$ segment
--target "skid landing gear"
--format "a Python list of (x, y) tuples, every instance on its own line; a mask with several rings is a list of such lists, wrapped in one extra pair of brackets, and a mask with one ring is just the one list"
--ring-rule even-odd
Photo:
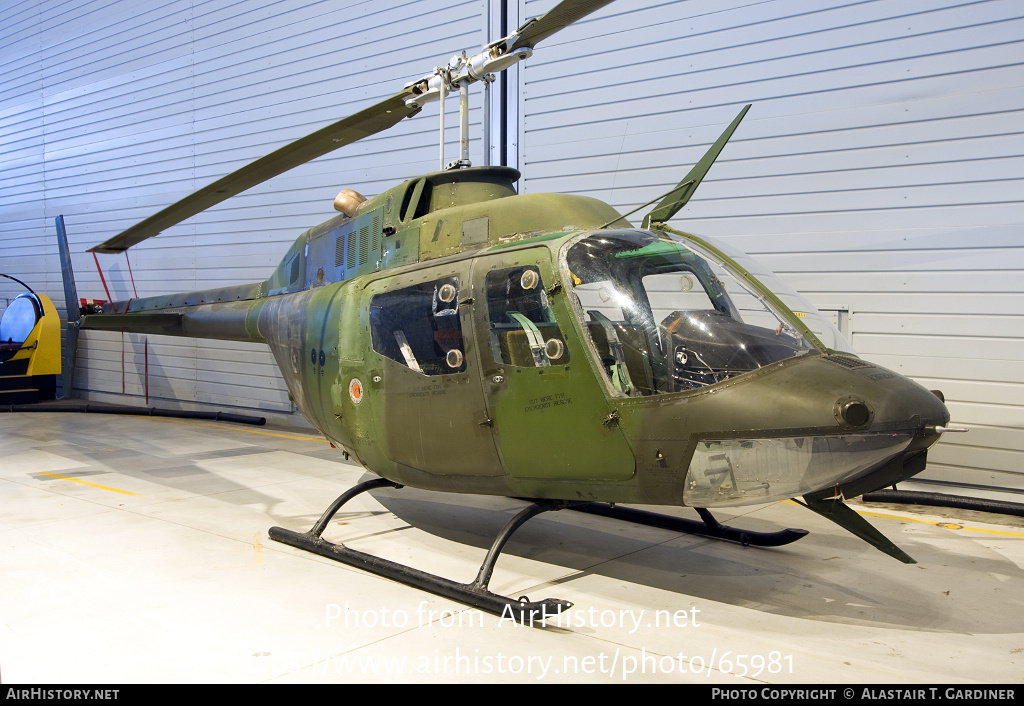
[(457, 582), (324, 540), (321, 536), (331, 520), (344, 504), (359, 494), (380, 487), (400, 488), (404, 486), (378, 477), (356, 485), (337, 498), (308, 532), (301, 533), (279, 527), (270, 528), (269, 537), (276, 541), (323, 556), (503, 617), (511, 617), (524, 624), (560, 614), (573, 606), (571, 602), (555, 599), (532, 602), (525, 598), (515, 599), (489, 592), (488, 586), (496, 561), (504, 546), (514, 532), (531, 518), (544, 512), (567, 508), (578, 511), (685, 533), (739, 542), (746, 546), (780, 546), (796, 541), (809, 533), (804, 529), (788, 529), (770, 533), (741, 530), (719, 524), (707, 509), (697, 508), (701, 521), (690, 520), (629, 508), (618, 508), (599, 503), (534, 500), (507, 523), (494, 540), (473, 582), (466, 584)]
[(573, 606), (571, 602), (555, 599), (532, 602), (525, 598), (515, 599), (492, 593), (487, 588), (498, 556), (507, 541), (518, 528), (534, 516), (547, 511), (561, 509), (565, 505), (552, 501), (537, 501), (520, 512), (506, 524), (494, 541), (472, 583), (464, 584), (326, 541), (320, 537), (332, 518), (346, 502), (362, 492), (381, 487), (403, 487), (385, 479), (373, 479), (356, 485), (333, 502), (313, 527), (307, 533), (300, 533), (278, 527), (269, 528), (269, 538), (341, 562), (504, 617), (514, 617), (518, 622), (529, 623), (557, 615)]
[(613, 507), (602, 503), (580, 503), (570, 505), (570, 509), (578, 511), (689, 534), (738, 542), (745, 546), (777, 547), (794, 542), (809, 534), (807, 530), (790, 528), (774, 532), (762, 532), (743, 530), (720, 524), (706, 508), (694, 508), (700, 516), (701, 521), (687, 519), (630, 508)]

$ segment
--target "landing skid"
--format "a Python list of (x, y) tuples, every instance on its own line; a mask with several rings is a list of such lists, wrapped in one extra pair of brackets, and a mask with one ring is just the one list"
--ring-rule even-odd
[(700, 521), (682, 518), (630, 508), (613, 507), (602, 503), (588, 503), (571, 504), (568, 509), (689, 534), (738, 542), (745, 546), (776, 547), (795, 542), (808, 534), (808, 530), (791, 528), (773, 532), (762, 532), (743, 530), (720, 524), (706, 508), (694, 508), (701, 517)]
[(337, 498), (308, 532), (301, 533), (275, 526), (269, 529), (269, 537), (274, 540), (459, 602), (504, 617), (510, 616), (523, 623), (555, 616), (574, 606), (571, 602), (557, 599), (530, 601), (525, 597), (515, 599), (493, 593), (487, 589), (495, 564), (505, 544), (516, 530), (533, 517), (544, 512), (567, 508), (578, 511), (684, 533), (739, 542), (745, 546), (780, 546), (796, 541), (809, 533), (804, 529), (788, 529), (769, 533), (737, 529), (719, 524), (707, 509), (697, 508), (701, 521), (689, 520), (631, 508), (619, 508), (599, 503), (534, 500), (507, 523), (496, 537), (472, 583), (460, 583), (404, 565), (324, 540), (321, 536), (331, 520), (344, 504), (359, 494), (380, 487), (400, 488), (404, 486), (380, 477), (357, 484)]
[(521, 511), (499, 532), (472, 583), (464, 584), (326, 541), (320, 536), (332, 518), (346, 502), (362, 492), (381, 487), (401, 488), (403, 486), (384, 479), (373, 479), (359, 484), (336, 499), (309, 532), (300, 533), (278, 527), (269, 528), (269, 537), (276, 541), (323, 556), (432, 593), (505, 617), (513, 617), (521, 623), (555, 616), (572, 607), (572, 602), (554, 599), (532, 602), (525, 598), (515, 599), (492, 593), (487, 588), (498, 556), (506, 542), (519, 527), (534, 516), (547, 511), (561, 509), (564, 505), (551, 501), (537, 501)]

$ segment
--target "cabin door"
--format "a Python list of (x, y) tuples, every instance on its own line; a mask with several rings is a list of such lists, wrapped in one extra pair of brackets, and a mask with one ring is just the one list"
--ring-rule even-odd
[(371, 376), (381, 392), (375, 405), (387, 456), (399, 464), (437, 476), (498, 476), (502, 473), (485, 407), (473, 338), (464, 334), (472, 329), (469, 317), (469, 263), (440, 270), (421, 271), (372, 282), (365, 292), (371, 338)]
[(542, 247), (475, 258), (473, 268), (473, 326), (480, 354), (484, 396), (505, 473), (514, 479), (623, 480), (634, 475), (633, 456), (618, 426), (602, 423), (612, 411), (582, 345), (569, 323), (570, 311), (564, 289), (547, 290), (558, 280), (551, 267), (552, 253)]

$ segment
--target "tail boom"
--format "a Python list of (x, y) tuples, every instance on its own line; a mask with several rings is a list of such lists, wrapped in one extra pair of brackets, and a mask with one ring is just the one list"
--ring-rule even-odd
[(256, 323), (263, 300), (254, 300), (169, 308), (161, 310), (123, 313), (104, 313), (85, 316), (80, 324), (83, 329), (116, 331), (209, 339), (266, 343), (265, 339), (260, 335)]

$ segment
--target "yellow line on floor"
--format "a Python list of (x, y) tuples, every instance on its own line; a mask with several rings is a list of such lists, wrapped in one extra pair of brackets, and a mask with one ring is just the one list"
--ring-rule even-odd
[(960, 529), (978, 532), (1001, 535), (1016, 537), (1024, 537), (1024, 534), (1002, 531), (990, 530), (981, 528), (971, 527), (953, 522), (939, 522), (886, 514), (863, 511), (857, 511), (858, 514), (885, 518), (919, 522), (936, 526), (947, 529), (961, 530)]
[(308, 436), (301, 436), (270, 432), (261, 431), (237, 427), (228, 427), (217, 425), (186, 421), (184, 420), (142, 415), (128, 415), (141, 419), (190, 425), (219, 429), (229, 429), (248, 433), (293, 439), (315, 442), (329, 443), (328, 439)]
[(57, 479), (65, 480), (105, 490), (133, 496), (139, 495), (133, 492), (99, 484), (90, 482), (75, 478), (60, 475), (55, 473), (47, 472), (38, 472), (39, 474)]
[[(919, 519), (910, 517), (857, 510), (851, 507), (857, 514), (890, 519), (894, 519), (927, 524), (946, 529), (964, 530), (1015, 537), (1020, 537), (1024, 538), (1024, 534), (1011, 532), (1000, 531), (971, 527), (952, 522), (937, 521)], [(790, 500), (782, 501), (788, 504), (800, 505), (800, 504)]]

